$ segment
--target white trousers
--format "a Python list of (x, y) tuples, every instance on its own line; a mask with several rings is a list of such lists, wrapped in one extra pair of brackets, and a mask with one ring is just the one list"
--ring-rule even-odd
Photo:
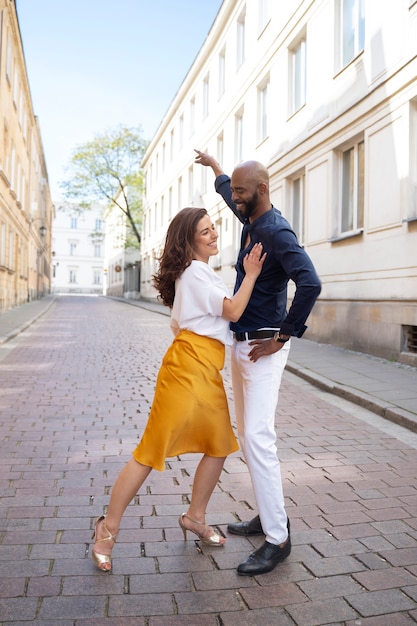
[(263, 356), (254, 363), (248, 357), (251, 347), (248, 341), (239, 342), (234, 339), (231, 356), (232, 378), (236, 418), (239, 440), (250, 474), (261, 523), (268, 542), (278, 545), (284, 542), (288, 536), (287, 524), (280, 466), (276, 446), (275, 415), (282, 376), (288, 358), (291, 341), (286, 342), (279, 351), (271, 355)]

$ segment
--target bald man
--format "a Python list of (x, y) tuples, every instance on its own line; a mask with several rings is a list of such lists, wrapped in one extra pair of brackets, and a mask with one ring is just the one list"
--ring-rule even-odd
[[(239, 574), (253, 576), (271, 571), (291, 553), (290, 523), (285, 508), (280, 466), (276, 446), (275, 415), (282, 375), (287, 361), (292, 336), (301, 337), (306, 329), (305, 322), (321, 290), (321, 284), (310, 258), (300, 245), (290, 225), (271, 203), (269, 189), (269, 174), (267, 168), (257, 161), (247, 161), (236, 166), (230, 178), (224, 173), (220, 164), (209, 154), (196, 150), (195, 162), (212, 168), (215, 176), (215, 188), (243, 225), (240, 249), (236, 265), (235, 292), (244, 278), (243, 259), (257, 242), (261, 243), (267, 256), (247, 307), (239, 321), (230, 325), (234, 338), (232, 349), (232, 379), (236, 417), (239, 440), (250, 474), (259, 514), (251, 520), (229, 524), (228, 531), (233, 534), (247, 536), (265, 534), (265, 543), (236, 568)], [(292, 303), (287, 313), (287, 286), (290, 279), (295, 283), (296, 289)]]

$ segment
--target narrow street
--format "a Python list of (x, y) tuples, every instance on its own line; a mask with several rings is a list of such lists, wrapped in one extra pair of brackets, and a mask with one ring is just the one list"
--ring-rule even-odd
[[(94, 519), (106, 511), (112, 484), (141, 436), (147, 419), (160, 362), (172, 336), (168, 316), (102, 297), (60, 296), (44, 317), (0, 349), (0, 626), (31, 624), (69, 626), (134, 626), (403, 626), (417, 624), (417, 435), (345, 401), (320, 391), (286, 371), (275, 422), (293, 547), (290, 557), (271, 573), (254, 578), (237, 576), (235, 567), (263, 541), (263, 537), (244, 538), (227, 535), (226, 523), (253, 518), (256, 507), (246, 466), (240, 452), (229, 457), (207, 512), (207, 519), (228, 537), (225, 549), (211, 549), (189, 539), (185, 544), (177, 519), (187, 505), (198, 454), (167, 460), (165, 473), (154, 472), (126, 512), (113, 553), (113, 574), (100, 573), (92, 564), (89, 552)], [(232, 410), (232, 392), (227, 358), (224, 379)]]

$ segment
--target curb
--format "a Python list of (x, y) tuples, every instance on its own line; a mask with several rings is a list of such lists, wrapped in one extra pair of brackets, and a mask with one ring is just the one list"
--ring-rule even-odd
[(388, 402), (376, 401), (375, 398), (361, 391), (351, 387), (331, 381), (311, 371), (292, 365), (289, 358), (286, 368), (289, 372), (294, 374), (326, 392), (334, 394), (360, 406), (388, 420), (413, 432), (417, 433), (417, 422), (411, 418), (407, 412)]
[(10, 341), (20, 334), (26, 330), (45, 314), (49, 310), (56, 300), (56, 296), (53, 296), (50, 301), (45, 308), (32, 318), (28, 320), (19, 326), (10, 331), (4, 335), (0, 336), (0, 346)]

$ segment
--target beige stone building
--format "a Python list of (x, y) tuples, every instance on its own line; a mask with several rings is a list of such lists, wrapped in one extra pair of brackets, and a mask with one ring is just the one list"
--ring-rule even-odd
[(47, 173), (38, 121), (34, 114), (15, 4), (14, 0), (0, 0), (0, 312), (49, 293), (51, 285), (51, 234), (54, 209), (50, 196)]
[(194, 163), (193, 147), (215, 154), (227, 173), (241, 160), (256, 159), (266, 164), (270, 171), (273, 202), (291, 222), (301, 242), (313, 260), (323, 283), (322, 293), (308, 321), (307, 338), (417, 365), (417, 1), (411, 0), (224, 0), (208, 35), (156, 133), (145, 156), (146, 196), (142, 248), (142, 297), (155, 298), (151, 278), (169, 220), (182, 206), (205, 206), (219, 229), (221, 249), (214, 265), (230, 286), (234, 280), (234, 261), (238, 251), (240, 227), (213, 188), (213, 173)]

